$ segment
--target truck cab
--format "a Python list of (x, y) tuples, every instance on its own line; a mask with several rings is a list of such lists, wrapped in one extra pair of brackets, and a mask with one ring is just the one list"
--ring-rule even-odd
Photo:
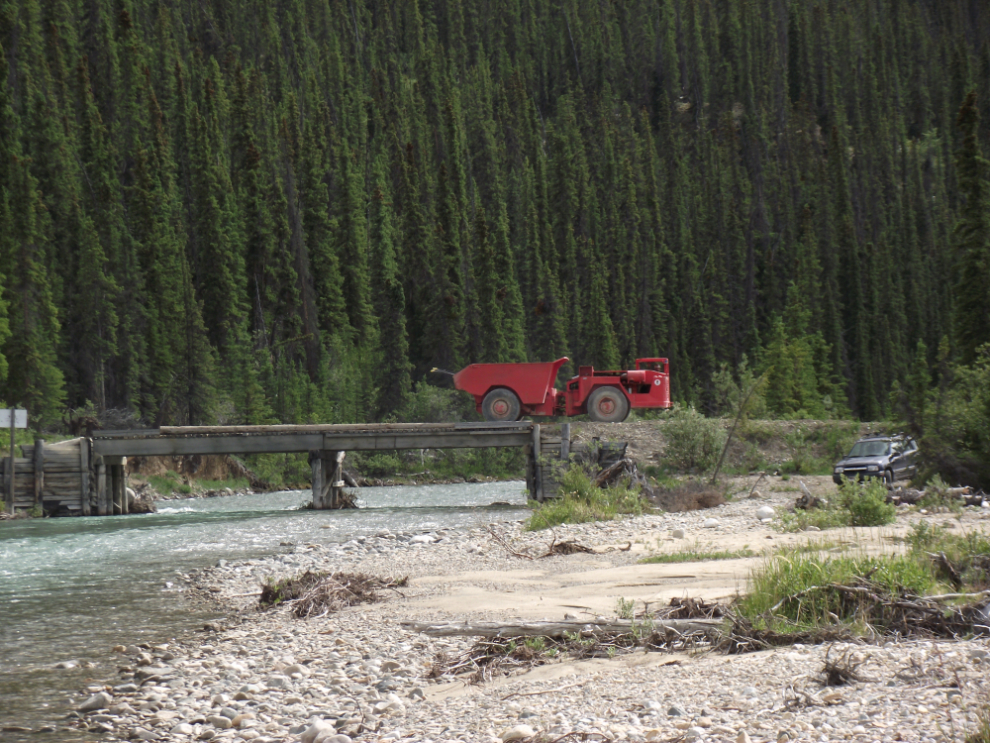
[(586, 413), (595, 421), (606, 422), (617, 422), (625, 419), (630, 409), (655, 408), (670, 408), (669, 363), (667, 358), (642, 358), (636, 360), (634, 369), (625, 371), (597, 370), (590, 366), (579, 367), (578, 374), (567, 382), (564, 394), (564, 414), (570, 416)]
[(669, 371), (668, 358), (644, 358), (635, 360), (635, 369), (625, 373), (625, 385), (630, 396), (645, 396), (640, 398), (644, 405), (636, 405), (633, 398), (633, 407), (653, 407), (670, 408)]

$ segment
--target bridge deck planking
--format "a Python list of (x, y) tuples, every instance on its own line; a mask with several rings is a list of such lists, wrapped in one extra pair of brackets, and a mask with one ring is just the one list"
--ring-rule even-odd
[(417, 449), (522, 447), (530, 443), (532, 434), (514, 431), (507, 433), (488, 432), (476, 434), (459, 433), (406, 435), (384, 434), (366, 435), (298, 434), (185, 436), (181, 437), (165, 436), (130, 439), (93, 439), (93, 453), (102, 456), (159, 456), (201, 454), (291, 453), (319, 450), (367, 451)]
[(448, 424), (375, 424), (209, 427), (164, 427), (157, 431), (139, 431), (128, 437), (116, 431), (104, 437), (96, 432), (93, 438), (93, 454), (103, 456), (159, 456), (201, 454), (291, 453), (319, 450), (346, 451), (372, 451), (435, 448), (457, 448), (522, 447), (530, 443), (534, 424), (527, 422), (510, 423)]

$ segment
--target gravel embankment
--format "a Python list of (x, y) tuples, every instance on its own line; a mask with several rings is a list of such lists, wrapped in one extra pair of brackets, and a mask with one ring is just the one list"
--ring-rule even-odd
[[(921, 517), (954, 524), (956, 529), (987, 527), (990, 509), (969, 509), (963, 517), (902, 515), (896, 527), (782, 536), (757, 518), (757, 509), (768, 505), (780, 511), (795, 495), (764, 482), (765, 498), (739, 500), (705, 512), (638, 517), (606, 524), (574, 525), (555, 529), (557, 541), (575, 539), (597, 552), (530, 561), (510, 555), (484, 529), (407, 534), (382, 533), (343, 544), (292, 545), (283, 555), (216, 566), (184, 577), (191, 598), (221, 602), (230, 616), (169, 647), (118, 647), (120, 678), (88, 688), (74, 725), (104, 739), (332, 743), (352, 741), (501, 741), (539, 734), (551, 741), (571, 732), (600, 733), (585, 740), (699, 741), (919, 741), (958, 740), (975, 727), (975, 713), (990, 701), (990, 645), (986, 639), (824, 647), (798, 646), (740, 656), (633, 653), (609, 659), (558, 662), (477, 687), (461, 679), (428, 679), (437, 653), (458, 654), (472, 645), (471, 638), (434, 639), (402, 630), (400, 620), (452, 620), (557, 619), (613, 614), (618, 597), (657, 602), (681, 595), (726, 597), (745, 589), (746, 577), (762, 558), (656, 565), (637, 564), (644, 554), (703, 546), (753, 550), (810, 539), (857, 543), (864, 549), (894, 549), (886, 539)], [(409, 587), (385, 593), (385, 601), (310, 620), (296, 620), (285, 606), (258, 612), (256, 591), (263, 578), (291, 576), (307, 569), (364, 572), (383, 577), (410, 576)], [(858, 663), (863, 681), (840, 687), (823, 687), (817, 680), (826, 652)], [(517, 523), (496, 526), (515, 550), (545, 551), (551, 535), (522, 533)], [(676, 528), (685, 531), (685, 539), (673, 539)]]

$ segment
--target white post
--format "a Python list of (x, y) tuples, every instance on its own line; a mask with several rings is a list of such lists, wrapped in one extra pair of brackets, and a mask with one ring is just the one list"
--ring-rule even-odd
[(10, 514), (15, 514), (15, 495), (14, 491), (15, 485), (15, 435), (16, 413), (16, 406), (12, 406), (10, 410), (10, 451), (9, 455), (7, 491), (8, 510)]

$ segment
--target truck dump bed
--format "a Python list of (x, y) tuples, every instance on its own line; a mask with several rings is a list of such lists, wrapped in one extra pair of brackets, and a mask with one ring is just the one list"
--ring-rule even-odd
[(491, 389), (503, 387), (512, 390), (519, 398), (521, 404), (528, 407), (544, 405), (553, 389), (558, 371), (569, 359), (564, 357), (552, 362), (526, 363), (504, 363), (472, 364), (452, 376), (456, 388), (469, 393), (479, 402)]

